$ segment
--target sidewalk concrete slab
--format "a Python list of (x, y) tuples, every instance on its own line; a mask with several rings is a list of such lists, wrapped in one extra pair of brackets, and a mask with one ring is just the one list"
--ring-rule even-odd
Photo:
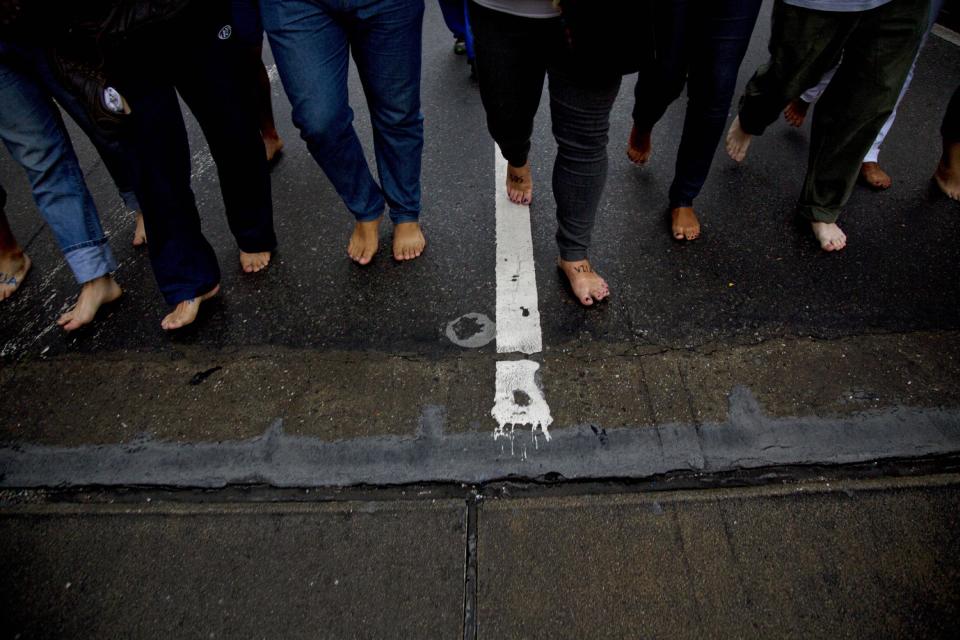
[(277, 638), (462, 638), (465, 518), (462, 501), (333, 504), (248, 504), (30, 505), (0, 509), (0, 600), (4, 612), (0, 638), (140, 638), (144, 639)]
[(955, 477), (936, 482), (847, 483), (834, 487), (820, 485), (769, 489), (550, 499), (497, 500), (481, 504), (478, 518), (478, 638), (803, 638), (953, 637), (960, 614), (960, 488)]
[(644, 353), (624, 344), (622, 351), (550, 352), (543, 356), (543, 385), (557, 419), (545, 435), (522, 426), (498, 440), (490, 413), (493, 361), (486, 355), (436, 360), (379, 354), (319, 353), (296, 350), (242, 350), (230, 354), (198, 351), (179, 359), (64, 357), (18, 365), (0, 374), (0, 388), (11, 410), (0, 423), (0, 486), (16, 488), (123, 484), (205, 487), (255, 483), (308, 487), (435, 482), (485, 482), (505, 478), (645, 478), (671, 472), (728, 472), (743, 468), (860, 463), (872, 460), (960, 454), (960, 340), (941, 333), (847, 338), (833, 341), (796, 340), (704, 352), (682, 350)]

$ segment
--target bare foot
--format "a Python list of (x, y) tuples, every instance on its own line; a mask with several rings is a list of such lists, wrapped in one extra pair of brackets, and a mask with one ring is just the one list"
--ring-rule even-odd
[(744, 160), (752, 138), (751, 134), (747, 133), (742, 129), (738, 115), (729, 128), (726, 138), (726, 150), (729, 156), (738, 163)]
[(266, 252), (248, 253), (241, 250), (239, 254), (240, 262), (243, 272), (248, 273), (258, 272), (265, 268), (269, 263), (271, 259), (271, 252)]
[(568, 279), (571, 288), (578, 301), (585, 306), (590, 306), (606, 298), (610, 292), (606, 281), (593, 271), (588, 260), (567, 261), (558, 258), (558, 265)]
[(147, 241), (144, 220), (142, 212), (138, 211), (135, 214), (135, 229), (132, 243), (135, 247), (144, 245)]
[(694, 240), (698, 238), (700, 234), (700, 224), (692, 207), (679, 207), (671, 210), (671, 226), (673, 237), (678, 240)]
[(650, 157), (652, 150), (651, 131), (640, 134), (634, 125), (631, 131), (628, 142), (627, 153), (628, 157), (634, 164), (643, 165), (647, 163)]
[(220, 286), (216, 284), (213, 289), (198, 297), (179, 302), (172, 312), (165, 316), (161, 322), (161, 327), (165, 330), (174, 330), (190, 324), (196, 319), (201, 303), (213, 297), (219, 292)]
[(32, 264), (28, 255), (21, 250), (18, 250), (0, 255), (0, 300), (4, 300), (13, 295), (22, 283)]
[(801, 127), (806, 117), (810, 104), (801, 98), (796, 98), (788, 104), (783, 113), (785, 120), (793, 127), (797, 128)]
[(824, 251), (838, 251), (845, 248), (847, 237), (839, 227), (834, 223), (826, 223), (813, 221), (811, 224), (813, 232)]
[(524, 205), (529, 205), (532, 200), (532, 193), (533, 187), (531, 174), (528, 162), (520, 168), (514, 167), (508, 163), (507, 168), (506, 186), (509, 199), (515, 204)]
[(397, 223), (394, 228), (393, 251), (394, 259), (399, 261), (415, 259), (421, 255), (426, 245), (426, 241), (418, 222)]
[(57, 324), (68, 332), (73, 331), (91, 322), (101, 306), (114, 301), (122, 295), (122, 290), (111, 275), (104, 275), (83, 284), (79, 296), (75, 305), (58, 319)]
[(284, 141), (276, 134), (271, 136), (267, 135), (262, 136), (265, 149), (267, 162), (271, 164), (274, 160), (284, 147)]
[(934, 175), (934, 179), (942, 191), (950, 198), (960, 202), (960, 142), (949, 144), (945, 143), (942, 156)]
[(860, 175), (861, 179), (870, 187), (877, 190), (887, 190), (892, 184), (892, 178), (875, 162), (864, 162), (861, 166)]
[(357, 222), (348, 244), (347, 252), (351, 259), (359, 264), (364, 265), (369, 264), (378, 249), (378, 229), (380, 222), (380, 217), (374, 220), (363, 222)]

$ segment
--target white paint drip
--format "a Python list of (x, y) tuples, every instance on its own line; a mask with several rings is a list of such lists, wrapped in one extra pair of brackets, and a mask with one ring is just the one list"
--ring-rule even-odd
[(515, 204), (509, 200), (505, 188), (507, 165), (495, 144), (496, 170), (496, 326), (497, 353), (519, 352), (529, 354), (540, 352), (542, 348), (542, 340), (534, 266), (529, 207)]
[[(540, 364), (527, 360), (497, 362), (495, 401), (491, 414), (498, 424), (493, 439), (508, 438), (511, 444), (511, 454), (513, 454), (513, 443), (516, 428), (529, 425), (537, 448), (537, 431), (543, 434), (545, 440), (549, 441), (551, 437), (548, 430), (553, 421), (545, 397), (534, 379)], [(524, 459), (526, 457), (526, 444), (522, 443)]]

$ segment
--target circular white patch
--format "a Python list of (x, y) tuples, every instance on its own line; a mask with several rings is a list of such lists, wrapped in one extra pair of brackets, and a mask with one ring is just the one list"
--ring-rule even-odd
[(232, 33), (232, 26), (228, 24), (221, 28), (218, 34), (218, 39), (225, 40), (229, 39)]
[(495, 337), (495, 323), (485, 315), (477, 313), (468, 313), (448, 323), (445, 332), (447, 338), (456, 345), (467, 348), (477, 348), (485, 346)]

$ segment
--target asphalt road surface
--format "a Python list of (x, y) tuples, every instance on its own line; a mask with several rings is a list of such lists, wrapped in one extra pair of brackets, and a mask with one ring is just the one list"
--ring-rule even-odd
[[(678, 99), (654, 131), (650, 165), (637, 169), (625, 157), (635, 77), (625, 76), (611, 119), (609, 175), (589, 257), (613, 290), (609, 301), (587, 310), (576, 304), (555, 269), (555, 206), (549, 187), (554, 151), (546, 95), (537, 118), (531, 159), (536, 192), (529, 210), (504, 205), (478, 91), (463, 57), (456, 56), (435, 2), (426, 3), (422, 95), (425, 120), (422, 221), (429, 245), (421, 259), (397, 264), (384, 249), (369, 267), (357, 267), (344, 253), (353, 220), (301, 141), (268, 52), (275, 112), (286, 147), (271, 176), (279, 249), (266, 272), (244, 276), (224, 217), (215, 168), (194, 119), (187, 114), (198, 206), (223, 270), (222, 295), (205, 304), (193, 326), (168, 335), (158, 325), (165, 311), (144, 250), (131, 247), (133, 224), (92, 145), (67, 123), (120, 267), (116, 276), (126, 293), (87, 328), (66, 336), (54, 323), (78, 289), (32, 202), (24, 173), (0, 152), (0, 179), (9, 193), (7, 216), (35, 265), (20, 291), (0, 308), (0, 528), (6, 541), (0, 592), (22, 636), (186, 637), (295, 637), (312, 628), (322, 637), (379, 636), (400, 628), (399, 637), (588, 637), (816, 635), (946, 637), (957, 621), (957, 495), (953, 461), (960, 452), (960, 205), (943, 197), (929, 180), (940, 155), (939, 124), (960, 76), (960, 39), (946, 32), (930, 37), (880, 158), (895, 184), (882, 194), (858, 186), (840, 220), (850, 244), (839, 254), (824, 254), (793, 214), (806, 162), (809, 127), (772, 126), (738, 167), (720, 149), (697, 205), (703, 237), (689, 244), (672, 240), (665, 206), (685, 104)], [(573, 480), (605, 487), (579, 496), (527, 494), (519, 501), (493, 487), (546, 483), (566, 491)], [(740, 87), (765, 57), (771, 3), (766, 3), (740, 74)], [(357, 129), (372, 164), (372, 135), (360, 85), (353, 71), (350, 88)], [(678, 477), (698, 491), (660, 499), (645, 494), (648, 482), (674, 488)], [(731, 496), (714, 490), (719, 478), (767, 488)], [(867, 488), (842, 470), (855, 468), (881, 478)], [(840, 474), (832, 489), (819, 470)], [(919, 476), (903, 485), (883, 476)], [(320, 611), (327, 627), (302, 612)]]

